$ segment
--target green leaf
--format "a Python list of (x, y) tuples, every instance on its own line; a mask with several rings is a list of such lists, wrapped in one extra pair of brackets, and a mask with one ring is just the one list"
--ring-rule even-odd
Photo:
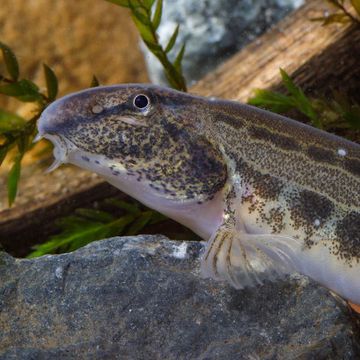
[(36, 251), (32, 252), (28, 257), (30, 258), (34, 257), (41, 256), (47, 253), (54, 253), (61, 249), (65, 251), (74, 250), (79, 247), (85, 245), (90, 242), (101, 239), (102, 236), (107, 237), (107, 229), (104, 225), (95, 223), (87, 222), (80, 229), (80, 227), (75, 231), (71, 230), (65, 231), (55, 236), (51, 237), (49, 241), (43, 244), (36, 246)]
[[(72, 232), (76, 231), (81, 230), (86, 226), (87, 226), (90, 221), (87, 219), (80, 216), (75, 215), (71, 215), (56, 220), (55, 222), (56, 226), (62, 229), (63, 231)], [(91, 221), (92, 224), (96, 223), (97, 225), (101, 225), (101, 222), (95, 221)]]
[(4, 110), (0, 109), (0, 133), (19, 130), (23, 128), (26, 122), (23, 118), (15, 114), (8, 112)]
[(28, 135), (24, 133), (23, 133), (18, 137), (17, 141), (17, 145), (20, 153), (23, 154), (27, 151), (29, 147), (29, 143), (30, 139)]
[(1, 147), (0, 145), (0, 166), (1, 166), (8, 152), (8, 146), (6, 146), (2, 145)]
[(90, 87), (96, 87), (100, 86), (100, 84), (96, 76), (94, 75), (93, 75), (90, 85)]
[(360, 0), (351, 0), (351, 3), (354, 8), (359, 16), (360, 16)]
[(162, 0), (157, 0), (157, 2), (154, 14), (152, 21), (153, 26), (155, 30), (159, 27), (161, 21), (162, 13), (162, 9), (163, 5)]
[(158, 57), (162, 57), (163, 56), (162, 52), (162, 48), (159, 44), (155, 43), (150, 43), (144, 40), (144, 42), (146, 45), (151, 51), (154, 55)]
[(150, 210), (144, 212), (132, 223), (130, 227), (126, 233), (128, 235), (135, 235), (139, 234), (146, 225), (150, 222), (153, 213), (154, 212)]
[(108, 225), (109, 229), (109, 234), (112, 236), (118, 235), (122, 235), (125, 228), (127, 226), (133, 222), (136, 218), (136, 215), (132, 214), (126, 214)]
[(186, 44), (184, 43), (181, 48), (176, 57), (174, 63), (173, 63), (175, 68), (180, 75), (182, 73), (181, 68), (181, 64), (185, 51)]
[(105, 204), (109, 204), (117, 207), (126, 211), (127, 212), (131, 214), (139, 214), (140, 210), (138, 204), (134, 203), (132, 203), (121, 200), (110, 198), (112, 199), (109, 199), (105, 200)]
[(134, 16), (132, 16), (134, 22), (142, 38), (146, 44), (150, 43), (151, 44), (156, 45), (156, 38), (155, 40), (151, 30), (148, 26), (140, 21)]
[(286, 72), (286, 71), (281, 68), (279, 68), (283, 83), (289, 92), (290, 93), (294, 96), (298, 96), (299, 92), (301, 92), (301, 91), (294, 83), (290, 77)]
[(9, 47), (3, 43), (0, 42), (0, 46), (6, 66), (7, 70), (10, 75), (12, 80), (17, 81), (17, 80), (19, 76), (19, 67), (17, 59), (15, 55)]
[(167, 53), (171, 51), (174, 46), (178, 35), (179, 29), (179, 25), (177, 25), (167, 45), (165, 49), (166, 54)]
[(9, 172), (8, 177), (7, 185), (8, 193), (8, 202), (10, 207), (11, 207), (16, 197), (18, 186), (18, 182), (20, 177), (21, 167), (21, 162), (23, 154), (18, 154), (15, 158), (12, 166)]
[(115, 220), (114, 216), (106, 212), (98, 210), (82, 208), (75, 210), (75, 213), (87, 219), (105, 223), (110, 222)]
[(351, 128), (356, 129), (360, 129), (360, 106), (356, 105), (358, 106), (353, 106), (351, 110), (349, 111), (344, 112), (343, 115), (344, 119), (347, 121)]
[(122, 217), (106, 224), (92, 221), (75, 216), (72, 216), (64, 218), (59, 221), (63, 230), (60, 234), (51, 237), (46, 243), (38, 245), (34, 247), (35, 250), (26, 257), (31, 258), (41, 256), (48, 253), (53, 253), (61, 251), (72, 251), (93, 241), (98, 240), (117, 235), (121, 235), (125, 227), (135, 220), (135, 216), (130, 214)]
[(150, 10), (152, 7), (155, 1), (156, 0), (143, 0), (143, 4), (146, 8)]
[(300, 88), (296, 86), (288, 74), (284, 70), (280, 68), (280, 71), (283, 83), (289, 92), (291, 94), (295, 104), (299, 111), (303, 113), (312, 120), (313, 125), (320, 128), (322, 127), (320, 120), (317, 113), (314, 109), (312, 105), (310, 100), (308, 99)]
[(46, 82), (48, 98), (51, 102), (52, 101), (56, 98), (58, 91), (58, 81), (56, 76), (54, 72), (50, 67), (45, 64), (43, 64), (44, 71)]
[(345, 119), (349, 126), (354, 129), (360, 129), (360, 105), (356, 104), (352, 104), (350, 100), (346, 96), (344, 93), (335, 90), (332, 92), (334, 99), (332, 102), (332, 107), (335, 112), (344, 119)]
[(163, 221), (168, 220), (168, 218), (162, 214), (159, 213), (155, 211), (153, 211), (151, 219), (149, 223), (150, 225), (158, 223)]
[(147, 27), (149, 27), (150, 24), (151, 26), (151, 21), (148, 14), (145, 9), (144, 9), (138, 5), (132, 0), (130, 0), (129, 5), (132, 13), (133, 19), (135, 19), (142, 24)]
[(294, 103), (289, 96), (285, 95), (275, 92), (269, 90), (255, 89), (254, 92), (254, 96), (248, 100), (248, 103), (254, 106), (261, 107), (265, 108), (277, 113), (282, 113), (287, 111), (294, 107)]
[(113, 3), (120, 6), (128, 8), (129, 6), (129, 1), (127, 0), (105, 0), (111, 3)]
[(23, 102), (28, 102), (41, 101), (42, 97), (36, 84), (31, 81), (26, 79), (23, 79), (19, 81), (14, 83), (0, 85), (0, 93), (6, 95), (14, 97)]

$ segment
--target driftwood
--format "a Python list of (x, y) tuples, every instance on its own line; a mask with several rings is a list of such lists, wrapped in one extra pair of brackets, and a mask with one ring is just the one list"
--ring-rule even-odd
[(326, 7), (324, 0), (311, 0), (297, 11), (287, 17), (271, 30), (250, 44), (217, 69), (196, 84), (190, 91), (207, 96), (215, 96), (242, 101), (247, 101), (255, 88), (266, 88), (279, 89), (279, 68), (283, 68), (291, 75), (295, 82), (308, 92), (316, 92), (323, 95), (327, 95), (330, 89), (340, 87), (345, 91), (351, 92), (354, 98), (360, 99), (360, 69), (359, 65), (360, 53), (360, 35), (359, 26), (349, 26), (337, 25), (323, 26), (318, 22), (308, 21), (323, 14)]
[[(351, 92), (354, 98), (360, 99), (360, 68), (358, 64), (360, 57), (360, 31), (350, 25), (343, 26), (335, 25), (324, 27), (319, 23), (308, 20), (322, 15), (325, 8), (324, 2), (320, 0), (311, 0), (304, 6), (289, 16), (265, 34), (246, 47), (232, 58), (192, 87), (191, 92), (207, 96), (214, 96), (245, 101), (250, 97), (254, 88), (264, 88), (281, 89), (279, 71), (280, 66), (292, 75), (296, 82), (308, 91), (326, 95), (332, 87)], [(12, 209), (5, 209), (6, 204), (0, 204), (0, 242), (7, 251), (21, 255), (33, 244), (48, 236), (54, 219), (69, 212), (75, 208), (86, 206), (95, 201), (119, 192), (94, 175), (73, 167), (65, 167), (45, 176), (38, 166), (33, 165), (24, 169), (21, 187), (21, 193)], [(0, 198), (6, 198), (5, 188), (0, 177)]]

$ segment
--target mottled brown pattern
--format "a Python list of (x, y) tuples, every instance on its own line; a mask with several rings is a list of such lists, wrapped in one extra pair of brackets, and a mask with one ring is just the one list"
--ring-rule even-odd
[[(98, 88), (72, 95), (64, 100), (64, 106), (58, 105), (61, 109), (52, 109), (59, 113), (54, 121), (42, 130), (51, 133), (61, 133), (80, 149), (92, 154), (103, 155), (114, 163), (108, 167), (114, 176), (121, 176), (116, 163), (125, 168), (128, 176), (134, 177), (134, 181), (147, 182), (150, 187), (174, 199), (183, 200), (195, 199), (200, 202), (210, 199), (224, 186), (227, 178), (227, 168), (219, 149), (200, 133), (196, 133), (191, 103), (197, 99), (166, 89), (158, 90), (154, 87), (140, 86), (131, 86)], [(145, 94), (150, 100), (150, 106), (145, 113), (133, 105), (134, 97), (138, 94)], [(122, 117), (132, 118), (133, 124), (122, 121)], [(102, 109), (99, 113), (93, 113), (94, 105)]]
[(215, 122), (225, 123), (229, 125), (234, 128), (241, 128), (245, 126), (245, 124), (242, 120), (241, 117), (232, 116), (228, 114), (224, 113), (215, 114), (213, 118)]
[(307, 225), (313, 227), (316, 219), (320, 222), (319, 226), (321, 226), (331, 215), (335, 207), (333, 203), (327, 198), (312, 191), (304, 190), (299, 193), (291, 200), (289, 205), (294, 218), (295, 224), (298, 220), (299, 222), (305, 221)]
[[(248, 106), (235, 103), (228, 105), (219, 101), (218, 105), (221, 111), (227, 110), (232, 115), (239, 111), (242, 121), (246, 124), (245, 128), (235, 130), (226, 123), (217, 122), (212, 125), (217, 129), (213, 133), (219, 143), (223, 143), (226, 148), (226, 152), (234, 154), (236, 161), (245, 160), (251, 166), (265, 174), (269, 174), (288, 183), (293, 183), (302, 188), (306, 188), (327, 197), (338, 205), (351, 209), (358, 209), (360, 205), (360, 177), (354, 177), (354, 165), (352, 161), (352, 171), (345, 168), (344, 163), (347, 159), (360, 159), (360, 149), (359, 145), (320, 130), (268, 112)], [(283, 149), (279, 146), (268, 146), (273, 143), (270, 139), (254, 137), (252, 129), (254, 126), (258, 128), (264, 128), (269, 132), (291, 138), (300, 149), (296, 151)], [(322, 150), (322, 155), (331, 153), (335, 154), (336, 163), (329, 165), (329, 157), (322, 161), (311, 157), (308, 152), (314, 146)], [(346, 156), (341, 156), (337, 153), (340, 148), (346, 151)], [(240, 137), (238, 130), (242, 132)]]
[(339, 239), (342, 239), (337, 244), (336, 250), (339, 255), (340, 256), (348, 260), (355, 258), (359, 263), (360, 259), (360, 212), (350, 212), (340, 221), (338, 223), (336, 229), (336, 233)]
[(335, 156), (335, 152), (327, 150), (315, 145), (312, 145), (307, 148), (307, 153), (311, 159), (316, 161), (329, 163), (332, 164), (336, 164), (337, 160)]
[(360, 176), (360, 160), (352, 159), (346, 159), (345, 162), (345, 168), (351, 173), (357, 176)]
[(251, 190), (253, 193), (243, 195), (241, 201), (243, 203), (248, 203), (248, 210), (251, 214), (255, 211), (258, 213), (257, 224), (266, 224), (270, 226), (273, 233), (279, 233), (284, 229), (285, 225), (284, 223), (285, 209), (281, 204), (265, 212), (266, 201), (276, 201), (280, 196), (283, 191), (285, 191), (285, 184), (280, 180), (268, 174), (263, 174), (259, 171), (255, 171), (251, 166), (240, 160), (237, 164), (237, 168), (243, 180)]
[(296, 141), (296, 139), (292, 139), (291, 137), (278, 134), (279, 133), (274, 133), (270, 131), (265, 128), (253, 126), (250, 126), (248, 130), (251, 136), (255, 139), (260, 139), (258, 140), (266, 141), (269, 145), (272, 144), (282, 149), (287, 150), (291, 150), (295, 151), (300, 150), (300, 145)]
[(272, 233), (277, 234), (281, 233), (285, 227), (284, 219), (285, 215), (285, 210), (280, 206), (272, 208), (267, 212), (261, 211), (260, 212), (260, 218), (262, 222), (270, 226), (272, 230)]
[[(225, 107), (232, 116), (238, 111), (245, 126), (238, 128), (230, 127), (227, 122), (213, 124), (217, 129), (213, 133), (221, 143), (225, 144), (227, 155), (236, 160), (238, 173), (250, 184), (254, 185), (256, 195), (262, 198), (254, 202), (252, 195), (242, 199), (249, 203), (249, 212), (257, 211), (259, 215), (258, 223), (265, 223), (271, 226), (273, 230), (281, 232), (282, 227), (278, 216), (274, 216), (275, 208), (265, 211), (264, 201), (280, 199), (286, 199), (286, 203), (279, 203), (281, 211), (289, 211), (293, 227), (303, 233), (302, 239), (305, 245), (311, 248), (314, 243), (314, 236), (323, 237), (324, 244), (328, 244), (330, 250), (349, 264), (352, 258), (360, 259), (360, 253), (354, 249), (360, 232), (360, 226), (358, 222), (360, 203), (360, 181), (359, 172), (360, 146), (339, 137), (277, 115), (232, 102), (232, 106), (217, 102), (222, 112)], [(345, 218), (350, 211), (353, 215)], [(337, 225), (336, 237), (333, 236)], [(282, 141), (291, 138), (290, 142)], [(277, 222), (280, 226), (276, 227)]]
[[(290, 210), (290, 216), (294, 229), (302, 229), (305, 238), (303, 238), (305, 246), (310, 248), (314, 245), (313, 236), (319, 229), (325, 234), (322, 229), (327, 223), (327, 221), (331, 221), (335, 208), (334, 204), (327, 198), (314, 192), (306, 190), (299, 191), (289, 196), (288, 203), (288, 207)], [(330, 239), (324, 238), (325, 242)]]
[(268, 174), (263, 175), (259, 172), (254, 172), (252, 178), (250, 179), (250, 183), (254, 188), (257, 195), (266, 200), (274, 200), (278, 199), (280, 193), (284, 185), (282, 181)]
[[(319, 235), (318, 229), (327, 230), (337, 222), (336, 239), (332, 239), (332, 249), (338, 249), (339, 256), (345, 258), (354, 257), (359, 258), (359, 253), (353, 249), (357, 242), (359, 230), (360, 186), (359, 168), (360, 160), (360, 146), (336, 136), (266, 111), (233, 102), (217, 100), (213, 101), (154, 86), (127, 85), (92, 89), (75, 95), (57, 104), (63, 109), (55, 109), (57, 119), (49, 122), (52, 128), (42, 130), (64, 134), (80, 148), (94, 154), (102, 154), (125, 167), (135, 181), (146, 181), (150, 186), (175, 199), (194, 199), (198, 201), (209, 199), (226, 184), (229, 166), (253, 192), (255, 196), (244, 193), (243, 202), (251, 202), (249, 211), (257, 211), (259, 223), (268, 223), (275, 233), (283, 231), (285, 213), (290, 212), (292, 227), (302, 231), (305, 244), (311, 247), (314, 233)], [(140, 93), (146, 94), (151, 102), (150, 108), (144, 113), (133, 107), (133, 97)], [(92, 114), (92, 108), (96, 105), (105, 109), (100, 114)], [(129, 124), (121, 120), (123, 116), (132, 118), (135, 124)], [(113, 165), (113, 174), (117, 175), (118, 169)], [(321, 236), (329, 236), (324, 231)], [(267, 206), (271, 201), (272, 207)]]
[(257, 171), (252, 167), (248, 165), (244, 160), (238, 159), (236, 170), (240, 173), (243, 180), (254, 189), (255, 194), (265, 200), (277, 200), (284, 186), (283, 181), (269, 174), (263, 174), (259, 171)]

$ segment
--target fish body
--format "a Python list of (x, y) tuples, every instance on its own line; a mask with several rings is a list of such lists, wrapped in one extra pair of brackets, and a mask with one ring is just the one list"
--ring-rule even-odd
[(150, 85), (130, 84), (94, 88), (66, 96), (49, 106), (42, 115), (38, 124), (39, 134), (54, 142), (57, 163), (69, 162), (100, 174), (112, 184), (150, 207), (159, 211), (190, 228), (208, 242), (202, 260), (202, 271), (205, 276), (227, 281), (237, 288), (257, 285), (268, 279), (275, 280), (295, 271), (307, 275), (350, 301), (360, 304), (360, 146), (347, 140), (270, 112), (235, 102), (200, 97)]

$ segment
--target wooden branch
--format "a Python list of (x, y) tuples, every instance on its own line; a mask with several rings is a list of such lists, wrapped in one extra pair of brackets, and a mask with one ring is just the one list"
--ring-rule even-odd
[(294, 77), (296, 83), (305, 88), (325, 95), (331, 87), (341, 87), (347, 90), (353, 90), (353, 96), (359, 99), (360, 69), (359, 63), (360, 55), (360, 31), (358, 26), (332, 24), (334, 25), (323, 26), (318, 22), (309, 20), (321, 16), (327, 8), (323, 0), (311, 0), (297, 11), (287, 17), (271, 30), (250, 44), (217, 69), (196, 84), (190, 91), (207, 96), (214, 96), (246, 102), (255, 88), (279, 88), (279, 68), (283, 68)]
[[(318, 22), (311, 22), (310, 19), (322, 15), (325, 8), (323, 0), (310, 0), (304, 6), (289, 16), (267, 33), (245, 48), (194, 86), (191, 92), (207, 96), (214, 96), (245, 101), (250, 97), (254, 88), (270, 88), (281, 89), (279, 71), (280, 66), (294, 77), (296, 82), (310, 91), (327, 95), (331, 87), (352, 91), (355, 98), (359, 99), (360, 69), (359, 63), (360, 55), (360, 31), (351, 26), (335, 25), (324, 27)], [(32, 245), (47, 237), (54, 219), (66, 214), (75, 208), (86, 206), (93, 201), (115, 194), (117, 190), (107, 185), (96, 176), (74, 167), (63, 167), (51, 174), (46, 175), (37, 167), (33, 165), (24, 170), (21, 186), (21, 194), (12, 209), (6, 209), (6, 204), (0, 204), (0, 241), (8, 252), (18, 254), (19, 245), (24, 253)], [(0, 179), (0, 198), (6, 198), (4, 179)]]

